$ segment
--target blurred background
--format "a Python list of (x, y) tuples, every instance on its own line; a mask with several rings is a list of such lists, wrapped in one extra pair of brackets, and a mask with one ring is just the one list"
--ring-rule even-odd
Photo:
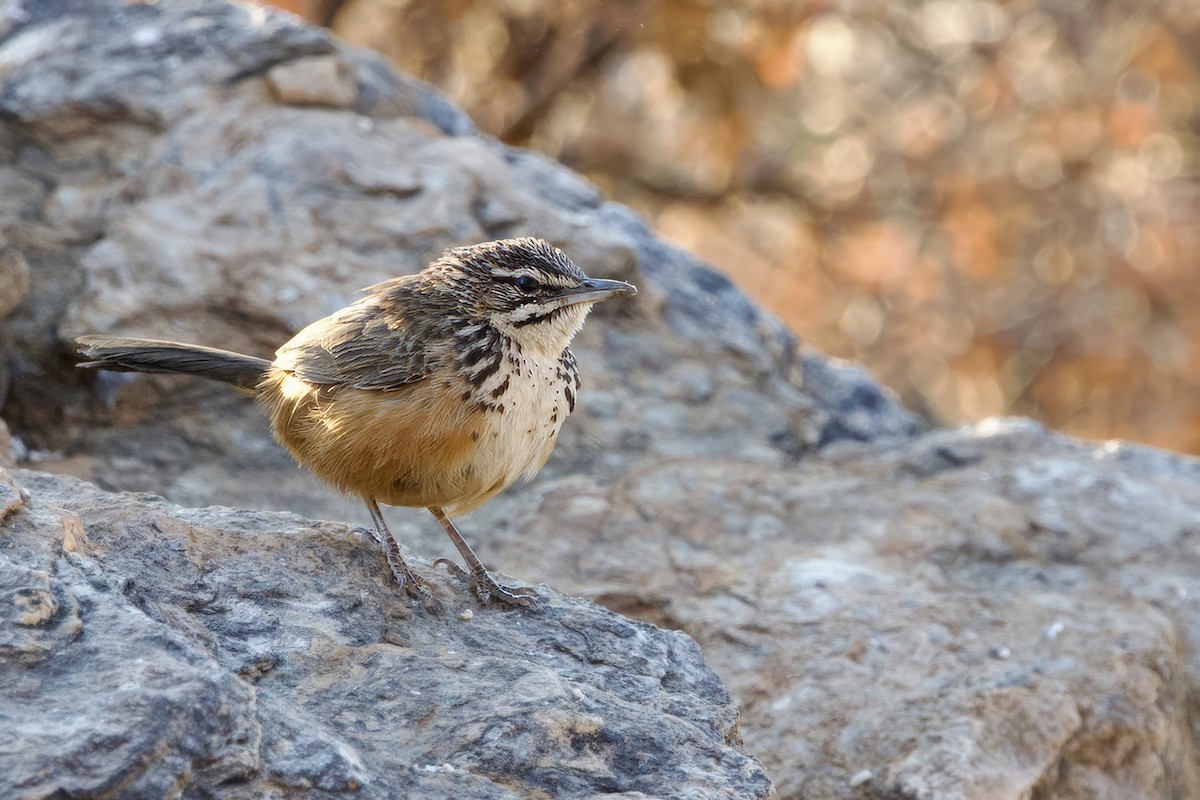
[(1055, 0), (1004, 2), (949, 0), (810, 2), (802, 0), (273, 0), (279, 5), (385, 56), (398, 68), (429, 81), (469, 112), (481, 129), (509, 143), (536, 149), (588, 176), (612, 198), (640, 211), (660, 235), (716, 265), (812, 345), (835, 356), (861, 361), (912, 408), (945, 425), (1001, 414), (1030, 415), (1063, 432), (1094, 439), (1120, 437), (1200, 454), (1200, 262), (1197, 137), (1200, 132), (1200, 0)]

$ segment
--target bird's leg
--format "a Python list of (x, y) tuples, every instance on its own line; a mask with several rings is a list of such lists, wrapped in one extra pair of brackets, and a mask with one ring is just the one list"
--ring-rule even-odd
[(426, 609), (436, 612), (442, 611), (442, 605), (433, 595), (425, 583), (414, 574), (402, 557), (398, 544), (387, 526), (377, 502), (373, 497), (366, 497), (365, 501), (378, 535), (377, 539), (384, 553), (391, 571), (400, 588), (413, 597), (419, 600)]
[(443, 558), (435, 560), (434, 566), (445, 564), (452, 575), (468, 584), (482, 603), (486, 603), (493, 599), (507, 604), (528, 607), (536, 607), (536, 599), (539, 595), (534, 589), (527, 587), (510, 587), (500, 583), (494, 578), (464, 539), (444, 511), (438, 507), (427, 508), (441, 524), (468, 566), (469, 572), (450, 560)]

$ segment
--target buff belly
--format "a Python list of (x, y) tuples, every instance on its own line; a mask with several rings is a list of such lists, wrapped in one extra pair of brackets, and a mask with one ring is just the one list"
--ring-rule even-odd
[(442, 508), (450, 515), (471, 511), (520, 478), (532, 477), (548, 459), (568, 410), (560, 392), (546, 391), (546, 382), (553, 379), (553, 369), (522, 365), (533, 380), (511, 382), (528, 390), (512, 389), (489, 409), (463, 402), (463, 387), (456, 382), (425, 381), (392, 391), (316, 387), (282, 370), (273, 370), (261, 386), (259, 400), (268, 410), (276, 438), (300, 464), (340, 491), (391, 505)]

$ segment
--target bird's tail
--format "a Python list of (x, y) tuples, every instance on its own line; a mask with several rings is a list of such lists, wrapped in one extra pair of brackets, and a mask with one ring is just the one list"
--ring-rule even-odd
[(257, 388), (271, 362), (264, 359), (209, 347), (167, 341), (90, 335), (77, 338), (79, 352), (90, 360), (79, 363), (79, 367), (119, 371), (176, 373), (192, 374), (230, 384), (253, 393)]

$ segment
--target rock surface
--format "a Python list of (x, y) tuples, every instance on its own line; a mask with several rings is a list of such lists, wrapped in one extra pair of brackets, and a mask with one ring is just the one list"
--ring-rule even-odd
[[(473, 134), (471, 122), (425, 87), (283, 15), (211, 2), (7, 4), (0, 13), (0, 233), (28, 266), (28, 287), (6, 323), (12, 386), (4, 409), (31, 466), (83, 476), (111, 489), (159, 492), (175, 503), (273, 509), (362, 524), (366, 513), (300, 473), (273, 444), (253, 405), (217, 386), (162, 376), (89, 380), (72, 370), (67, 343), (78, 332), (114, 332), (187, 339), (266, 355), (301, 325), (350, 301), (356, 287), (417, 268), (447, 245), (529, 233), (551, 238), (592, 274), (630, 279), (642, 289), (634, 302), (602, 307), (578, 341), (585, 391), (543, 476), (462, 521), (462, 530), (494, 567), (694, 636), (742, 709), (741, 731), (786, 798), (1180, 798), (1199, 797), (1200, 464), (1140, 448), (1083, 445), (1013, 421), (928, 433), (860, 370), (805, 351), (718, 274), (653, 238), (638, 219), (556, 164)], [(161, 729), (89, 740), (70, 722), (44, 732), (78, 748), (80, 794), (120, 786), (217, 786), (230, 797), (324, 789), (522, 797), (544, 777), (574, 791), (687, 795), (636, 781), (667, 746), (716, 757), (694, 797), (770, 791), (757, 768), (732, 746), (734, 716), (708, 672), (681, 665), (688, 642), (556, 596), (543, 618), (476, 609), (473, 620), (428, 620), (388, 593), (375, 551), (338, 524), (230, 510), (184, 510), (24, 472), (32, 501), (11, 500), (0, 556), (14, 571), (0, 641), (28, 709), (57, 708), (38, 669), (78, 694), (84, 712), (120, 709), (121, 697), (87, 688), (132, 686), (129, 702), (162, 718)], [(427, 693), (393, 714), (398, 694), (455, 682), (482, 658), (493, 667), (476, 705), (425, 718)], [(449, 548), (424, 511), (388, 511), (394, 530), (449, 600), (460, 592), (424, 564)], [(130, 762), (167, 739), (180, 746), (135, 775), (118, 759), (92, 764), (88, 742), (120, 742)], [(689, 676), (657, 683), (681, 708), (641, 702), (635, 685), (616, 692), (604, 676), (669, 674)], [(154, 657), (119, 666), (88, 648), (92, 629)], [(633, 744), (607, 740), (589, 698), (627, 713)], [(558, 731), (544, 752), (504, 725), (515, 717), (541, 734)], [(469, 754), (450, 772), (433, 771), (456, 747)]]
[[(345, 525), (308, 522), (292, 515), (217, 508), (181, 509), (149, 495), (112, 495), (73, 479), (26, 472), (0, 476), (5, 515), (0, 563), (0, 680), (8, 689), (0, 713), (0, 796), (261, 797), (347, 795), (377, 798), (498, 798), (620, 796), (768, 797), (772, 786), (760, 764), (737, 749), (736, 706), (691, 639), (547, 592), (540, 614), (478, 609), (469, 614), (428, 615), (397, 596), (372, 540), (348, 536)], [(436, 587), (448, 602), (466, 597), (447, 577)]]

